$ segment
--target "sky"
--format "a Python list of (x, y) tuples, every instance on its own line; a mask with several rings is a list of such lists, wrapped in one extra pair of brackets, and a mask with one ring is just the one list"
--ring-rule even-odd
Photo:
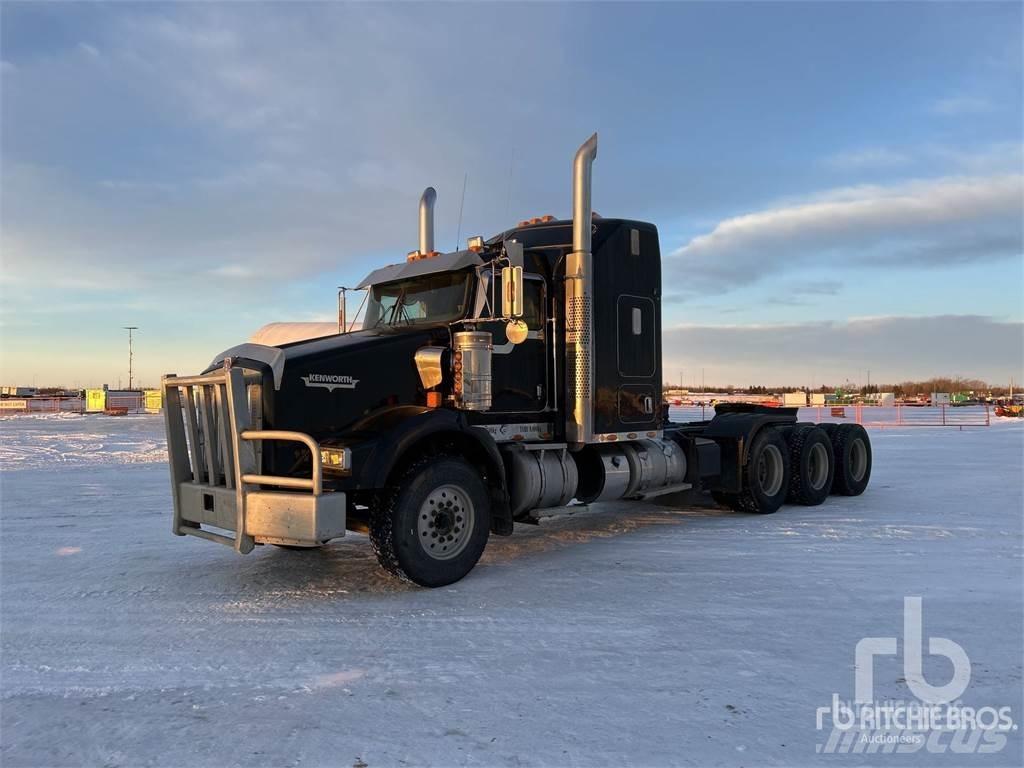
[(170, 4), (2, 3), (0, 11), (0, 373), (3, 385), (127, 385), (127, 325), (136, 325), (135, 384), (156, 385), (162, 373), (192, 373), (269, 321), (334, 319), (337, 288), (417, 247), (417, 200), (425, 185), (437, 187), (437, 241), (447, 251), (471, 234), (491, 235), (526, 217), (571, 214), (571, 160), (577, 146), (595, 130), (601, 139), (594, 169), (594, 209), (603, 215), (648, 220), (659, 226), (663, 263), (664, 374), (669, 381), (811, 385), (897, 381), (941, 375), (1024, 381), (1024, 119), (1021, 3), (810, 4)]

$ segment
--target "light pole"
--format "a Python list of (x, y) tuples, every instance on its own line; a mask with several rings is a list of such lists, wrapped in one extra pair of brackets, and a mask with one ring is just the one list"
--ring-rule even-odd
[(132, 391), (132, 378), (133, 356), (133, 331), (139, 328), (136, 326), (126, 326), (122, 328), (128, 331), (129, 343), (129, 357), (128, 390)]

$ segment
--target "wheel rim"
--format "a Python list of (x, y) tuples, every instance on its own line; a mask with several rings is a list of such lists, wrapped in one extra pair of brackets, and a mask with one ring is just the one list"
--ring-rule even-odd
[(763, 493), (769, 497), (775, 496), (781, 490), (784, 474), (782, 453), (776, 445), (767, 445), (762, 451), (758, 459), (757, 470), (758, 483)]
[(867, 470), (867, 449), (862, 439), (858, 438), (851, 443), (850, 464), (851, 462), (851, 474), (854, 480), (858, 482), (864, 478)]
[(815, 490), (821, 490), (825, 485), (828, 478), (829, 460), (828, 453), (825, 448), (821, 443), (815, 443), (811, 448), (809, 459), (808, 474), (811, 487)]
[(420, 508), (417, 520), (417, 530), (418, 538), (423, 549), (431, 558), (438, 560), (447, 560), (455, 557), (463, 551), (467, 545), (474, 526), (475, 516), (474, 508), (467, 492), (458, 485), (447, 484), (435, 488), (424, 501)]

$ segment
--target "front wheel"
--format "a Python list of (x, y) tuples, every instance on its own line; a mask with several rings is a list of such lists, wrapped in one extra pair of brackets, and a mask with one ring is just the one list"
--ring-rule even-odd
[(382, 567), (392, 573), (422, 586), (439, 587), (458, 581), (470, 572), (483, 553), (490, 532), (490, 501), (487, 489), (477, 471), (462, 458), (442, 456), (422, 459), (408, 468), (394, 486), (381, 493), (371, 506), (370, 533), (371, 543)]

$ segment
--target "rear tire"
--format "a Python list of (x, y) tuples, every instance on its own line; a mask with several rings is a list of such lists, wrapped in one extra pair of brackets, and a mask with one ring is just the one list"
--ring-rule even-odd
[(816, 506), (824, 502), (832, 489), (835, 465), (832, 443), (824, 430), (815, 426), (801, 426), (792, 430), (789, 435), (791, 475), (787, 497), (787, 501), (808, 506)]
[(790, 458), (789, 449), (782, 434), (774, 428), (766, 427), (753, 440), (743, 468), (743, 489), (737, 497), (735, 509), (743, 512), (761, 514), (770, 514), (776, 512), (786, 499), (790, 483)]
[(409, 467), (393, 486), (380, 493), (370, 507), (370, 540), (381, 566), (399, 577), (425, 587), (440, 587), (456, 582), (469, 573), (482, 555), (490, 533), (490, 498), (486, 486), (476, 470), (460, 457), (432, 456), (419, 460)]
[(841, 424), (835, 430), (832, 442), (835, 468), (831, 492), (837, 494), (848, 496), (856, 496), (862, 494), (869, 483), (872, 464), (872, 456), (869, 436), (860, 424)]
[(830, 442), (834, 442), (836, 429), (841, 425), (834, 423), (820, 423), (816, 426), (824, 431)]

